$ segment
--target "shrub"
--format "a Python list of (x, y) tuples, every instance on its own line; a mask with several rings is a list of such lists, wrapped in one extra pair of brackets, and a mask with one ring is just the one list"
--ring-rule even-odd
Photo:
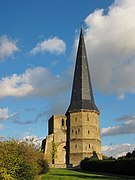
[(2, 167), (0, 167), (0, 180), (14, 180), (9, 173), (8, 175), (7, 173), (7, 169)]
[(83, 170), (99, 172), (111, 173), (118, 174), (131, 175), (135, 175), (135, 170), (134, 172), (135, 166), (135, 159), (131, 159), (117, 160), (92, 160), (88, 158), (83, 160), (82, 160), (80, 164), (80, 165)]
[(38, 174), (46, 174), (49, 170), (49, 166), (47, 161), (43, 159), (39, 159), (38, 162), (39, 167)]
[(32, 143), (30, 144), (29, 144), (25, 142), (20, 142), (16, 140), (12, 139), (5, 141), (0, 140), (0, 179), (10, 180), (14, 179), (19, 180), (33, 180), (36, 176), (38, 174), (47, 173), (49, 169), (47, 161), (44, 161), (43, 158), (43, 153), (36, 148), (35, 147)]

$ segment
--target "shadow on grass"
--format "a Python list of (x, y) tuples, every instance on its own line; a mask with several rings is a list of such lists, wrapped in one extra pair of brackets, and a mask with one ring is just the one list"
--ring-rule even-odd
[[(68, 176), (66, 177), (72, 177), (84, 179), (90, 179), (88, 178), (95, 179), (108, 179), (108, 177), (107, 176), (99, 175), (93, 175), (95, 174), (91, 175), (92, 174), (86, 175), (87, 172), (84, 172), (75, 170), (76, 172), (83, 173), (81, 174), (68, 174), (68, 173), (66, 174), (62, 173), (64, 174), (60, 173), (56, 173), (52, 175), (62, 177), (66, 176), (64, 177)], [(74, 172), (74, 170), (69, 170), (69, 173), (72, 172)], [(113, 179), (115, 178), (109, 177), (109, 179)]]
[[(86, 179), (90, 178), (93, 179), (98, 179), (96, 178), (101, 179), (109, 179), (107, 178), (109, 177), (101, 176), (91, 176), (83, 175), (79, 175), (71, 174), (73, 175), (69, 174), (70, 175), (66, 174), (67, 175), (63, 174), (52, 174), (55, 175), (61, 177), (59, 176), (63, 177), (66, 176), (79, 178)], [(114, 179), (115, 178), (110, 178), (109, 176), (110, 179)]]
[[(109, 179), (107, 178), (112, 179), (116, 179), (117, 177), (117, 180), (135, 180), (135, 177), (133, 176), (124, 175), (116, 174), (105, 173), (99, 172), (95, 172), (85, 171), (81, 169), (69, 169), (69, 170), (77, 172), (84, 173), (85, 175), (85, 173), (89, 174), (93, 174), (94, 176), (100, 178), (101, 179), (105, 178), (103, 179)], [(97, 175), (98, 176), (95, 175), (96, 173)], [(92, 175), (91, 177), (93, 177)]]

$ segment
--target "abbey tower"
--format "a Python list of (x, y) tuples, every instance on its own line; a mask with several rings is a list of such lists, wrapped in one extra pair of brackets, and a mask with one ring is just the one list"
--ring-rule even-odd
[(52, 167), (66, 167), (70, 165), (74, 167), (79, 165), (81, 160), (82, 160), (86, 157), (94, 157), (102, 160), (101, 147), (100, 133), (99, 120), (99, 115), (100, 113), (95, 103), (93, 94), (91, 81), (89, 69), (88, 65), (86, 49), (82, 30), (81, 28), (78, 49), (77, 53), (76, 62), (74, 76), (72, 91), (71, 100), (69, 107), (65, 115), (55, 115), (50, 118), (49, 122), (48, 131), (48, 135), (44, 141), (43, 146), (44, 153), (49, 162)]
[(74, 166), (78, 165), (82, 159), (86, 157), (90, 157), (95, 156), (100, 159), (102, 158), (101, 151), (100, 131), (99, 124), (99, 111), (95, 104), (92, 90), (92, 86), (90, 76), (88, 64), (86, 51), (83, 34), (81, 29), (79, 42), (76, 60), (75, 70), (74, 77), (72, 92), (71, 100), (70, 105), (67, 112), (67, 146), (68, 148), (67, 153), (67, 157), (68, 163), (73, 165)]

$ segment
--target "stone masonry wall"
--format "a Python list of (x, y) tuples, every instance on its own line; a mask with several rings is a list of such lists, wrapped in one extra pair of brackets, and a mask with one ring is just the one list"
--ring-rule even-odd
[(70, 163), (73, 164), (79, 164), (81, 159), (82, 160), (85, 157), (89, 157), (93, 156), (93, 152), (95, 151), (99, 159), (101, 159), (102, 158), (101, 151), (100, 131), (99, 126), (99, 114), (95, 111), (81, 111), (79, 112), (74, 112), (70, 113)]
[[(53, 124), (53, 133), (47, 136), (46, 138), (45, 153), (45, 157), (48, 161), (50, 165), (50, 167), (65, 167), (66, 163), (66, 152), (65, 148), (66, 144), (66, 117), (62, 115), (55, 115), (51, 117), (49, 121), (51, 122), (50, 125)], [(50, 126), (49, 128), (52, 130)]]

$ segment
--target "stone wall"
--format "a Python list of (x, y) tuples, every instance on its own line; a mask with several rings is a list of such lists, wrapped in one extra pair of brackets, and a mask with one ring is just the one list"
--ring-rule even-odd
[[(52, 134), (51, 134), (46, 137), (45, 154), (45, 158), (48, 160), (50, 167), (65, 167), (66, 163), (66, 152), (65, 148), (66, 144), (66, 117), (62, 115), (53, 115), (49, 120), (48, 126), (49, 125), (48, 129), (48, 133), (52, 132)], [(53, 124), (53, 129), (52, 127)]]
[(48, 163), (51, 164), (52, 164), (52, 144), (53, 138), (53, 134), (49, 135), (46, 137), (45, 149), (44, 154), (44, 158), (47, 159)]
[(95, 111), (80, 111), (78, 112), (70, 112), (70, 156), (70, 164), (78, 164), (79, 166), (80, 161), (86, 157), (90, 157), (93, 156), (93, 152), (96, 152), (98, 158), (100, 159), (102, 158), (101, 149), (100, 133), (99, 124), (99, 113), (98, 113)]
[[(80, 161), (84, 159), (86, 157), (91, 157), (93, 156), (99, 158), (97, 159), (102, 159), (101, 148), (100, 134), (99, 123), (99, 115), (100, 114), (95, 111), (85, 110), (86, 111), (80, 110), (82, 111), (74, 112), (70, 112), (69, 118), (70, 124), (68, 128), (68, 132), (69, 136), (67, 136), (67, 134), (66, 117), (61, 115), (55, 115), (51, 117), (49, 121), (49, 125), (53, 125), (53, 130), (51, 126), (50, 128), (49, 132), (53, 131), (54, 132), (46, 137), (45, 154), (45, 158), (47, 158), (51, 167), (64, 167), (66, 164), (66, 153), (68, 154), (69, 154), (69, 164), (71, 164), (75, 166), (79, 165)], [(52, 159), (52, 151), (53, 153), (52, 142), (56, 149), (54, 159)], [(67, 153), (66, 150), (66, 146), (68, 143), (67, 142), (69, 139), (69, 147)]]

